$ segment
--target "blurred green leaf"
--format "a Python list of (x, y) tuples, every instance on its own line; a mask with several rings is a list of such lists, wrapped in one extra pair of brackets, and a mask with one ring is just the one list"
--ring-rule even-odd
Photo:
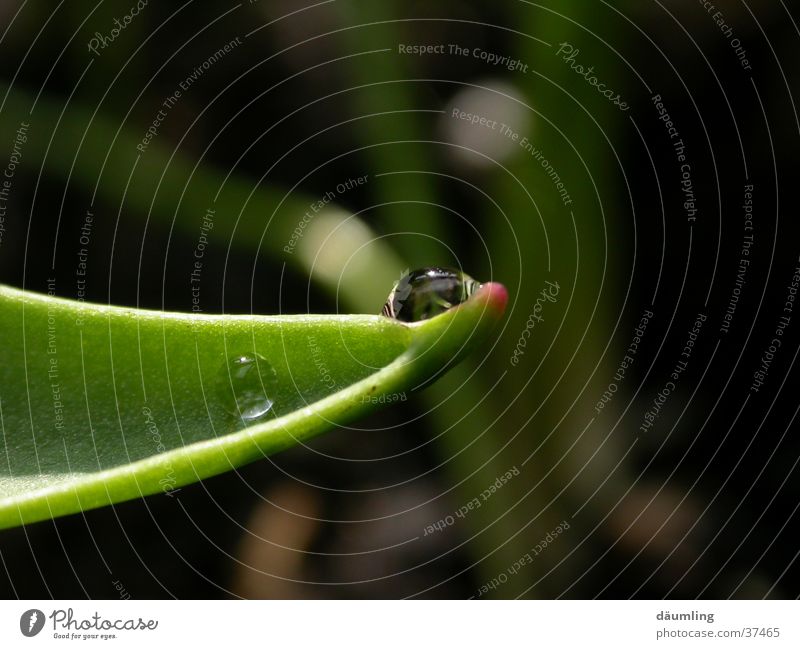
[[(363, 221), (331, 203), (303, 221), (312, 204), (318, 201), (298, 191), (283, 190), (269, 183), (252, 181), (237, 172), (226, 173), (206, 163), (199, 162), (178, 148), (171, 150), (157, 140), (151, 141), (143, 153), (136, 150), (146, 129), (126, 121), (114, 122), (99, 110), (96, 114), (72, 102), (40, 96), (35, 103), (32, 95), (0, 85), (0, 95), (7, 95), (0, 114), (0, 140), (12, 140), (21, 121), (30, 124), (21, 162), (27, 169), (67, 181), (110, 205), (123, 218), (143, 224), (142, 241), (146, 241), (148, 224), (154, 223), (196, 239), (207, 210), (215, 209), (214, 227), (205, 233), (211, 245), (241, 253), (247, 251), (284, 261), (339, 296), (352, 309), (378, 313), (390, 287), (404, 266), (388, 244), (375, 236)], [(371, 282), (360, 281), (368, 270)], [(90, 207), (70, 205), (71, 211)], [(294, 235), (296, 245), (289, 247)]]

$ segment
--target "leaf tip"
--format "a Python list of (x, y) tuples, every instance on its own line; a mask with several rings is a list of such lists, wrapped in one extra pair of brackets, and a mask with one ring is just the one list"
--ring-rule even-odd
[(496, 282), (489, 282), (482, 285), (473, 297), (484, 301), (489, 309), (495, 313), (497, 317), (502, 316), (505, 311), (508, 301), (508, 292), (506, 288), (503, 284)]

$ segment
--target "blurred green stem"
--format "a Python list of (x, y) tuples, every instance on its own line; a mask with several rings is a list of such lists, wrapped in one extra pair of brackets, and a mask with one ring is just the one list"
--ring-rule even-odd
[(350, 84), (359, 88), (345, 94), (357, 115), (374, 115), (360, 122), (355, 134), (366, 148), (363, 153), (370, 172), (373, 196), (378, 197), (382, 204), (374, 217), (379, 229), (390, 234), (411, 233), (392, 240), (411, 268), (453, 263), (452, 259), (440, 241), (446, 241), (447, 228), (440, 224), (447, 213), (433, 208), (435, 193), (429, 173), (402, 173), (385, 176), (375, 175), (395, 171), (427, 170), (432, 145), (421, 143), (427, 133), (422, 121), (431, 119), (432, 113), (420, 111), (439, 108), (435, 106), (421, 108), (415, 92), (418, 83), (413, 81), (406, 62), (397, 51), (398, 39), (402, 39), (406, 23), (395, 21), (400, 17), (399, 4), (396, 0), (348, 0), (335, 3), (343, 25), (349, 27), (340, 33), (347, 53), (382, 50), (389, 50), (374, 54), (375, 64), (365, 65), (361, 57), (348, 59)]
[[(171, 150), (154, 139), (141, 153), (137, 148), (147, 128), (111, 122), (99, 111), (95, 114), (74, 104), (40, 96), (32, 112), (33, 98), (26, 93), (0, 85), (0, 95), (9, 94), (0, 114), (0, 142), (11, 142), (22, 121), (30, 123), (28, 139), (24, 146), (22, 162), (27, 169), (67, 180), (112, 208), (114, 214), (120, 208), (123, 217), (132, 212), (166, 228), (196, 238), (207, 209), (215, 209), (214, 227), (206, 232), (211, 245), (255, 252), (286, 263), (323, 284), (353, 309), (377, 313), (401, 265), (389, 245), (375, 240), (364, 224), (338, 207), (326, 205), (305, 228), (301, 242), (290, 254), (284, 250), (313, 200), (301, 193), (285, 191), (265, 183), (256, 184), (235, 173), (229, 176), (205, 163), (197, 162), (177, 149)], [(323, 264), (329, 257), (317, 257), (315, 244), (334, 231), (341, 236), (326, 247), (338, 250), (347, 257), (348, 248), (370, 242), (371, 258), (385, 261), (370, 270), (371, 283), (365, 284), (357, 279), (362, 269), (352, 265), (335, 273)], [(19, 211), (28, 214), (28, 206)], [(118, 206), (124, 195), (125, 205)], [(311, 263), (317, 264), (311, 274)], [(348, 227), (338, 227), (346, 221)]]

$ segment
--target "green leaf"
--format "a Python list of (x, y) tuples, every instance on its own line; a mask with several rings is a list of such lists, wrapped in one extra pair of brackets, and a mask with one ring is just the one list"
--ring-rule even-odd
[[(482, 342), (506, 306), (506, 290), (497, 284), (487, 284), (468, 301), (430, 320), (408, 324), (379, 316), (357, 315), (242, 316), (165, 313), (75, 302), (0, 286), (0, 426), (4, 440), (0, 450), (0, 528), (38, 521), (176, 488), (248, 463), (307, 440), (396, 399), (403, 392), (421, 387)], [(275, 403), (263, 416), (248, 421), (236, 407), (246, 395), (253, 402), (254, 386), (257, 404), (268, 398)], [(237, 379), (236, 358), (258, 358), (256, 373)]]

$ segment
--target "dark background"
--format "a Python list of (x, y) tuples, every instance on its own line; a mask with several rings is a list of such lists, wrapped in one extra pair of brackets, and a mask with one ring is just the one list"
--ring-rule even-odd
[[(743, 69), (729, 41), (700, 2), (354, 2), (157, 3), (152, 0), (98, 56), (86, 48), (95, 31), (106, 35), (133, 5), (128, 2), (3, 3), (0, 13), (0, 160), (10, 151), (20, 122), (29, 118), (31, 134), (15, 177), (0, 252), (0, 281), (42, 292), (54, 276), (60, 296), (75, 297), (75, 252), (87, 208), (95, 214), (87, 292), (90, 301), (173, 310), (192, 308), (185, 269), (190, 267), (200, 221), (190, 197), (229, 176), (271, 206), (288, 193), (283, 221), (268, 224), (262, 209), (244, 209), (242, 218), (278, 245), (269, 246), (232, 231), (232, 219), (245, 205), (246, 194), (231, 192), (206, 260), (204, 311), (238, 313), (380, 311), (372, 295), (387, 294), (404, 266), (459, 265), (476, 278), (504, 282), (513, 297), (496, 345), (470, 359), (433, 388), (360, 422), (365, 431), (335, 430), (306, 450), (297, 449), (178, 491), (0, 533), (0, 593), (7, 598), (83, 597), (182, 598), (251, 597), (714, 597), (797, 597), (798, 443), (795, 386), (798, 313), (759, 393), (748, 389), (781, 311), (799, 255), (796, 194), (798, 10), (792, 3), (719, 0), (715, 4), (747, 52), (752, 70)], [(371, 180), (339, 201), (396, 252), (400, 265), (349, 278), (345, 296), (278, 251), (308, 202), (346, 179), (368, 174)], [(453, 107), (506, 120), (545, 152), (575, 201), (567, 210), (540, 165), (497, 135), (449, 116)], [(687, 147), (698, 211), (696, 223), (687, 224), (675, 155), (650, 98), (660, 94)], [(687, 369), (650, 432), (640, 433), (641, 419), (672, 370), (698, 312), (708, 315)], [(743, 232), (743, 185), (754, 185), (754, 246), (730, 332), (719, 332), (735, 282)], [(563, 292), (516, 368), (508, 363), (545, 279), (559, 280)], [(238, 36), (242, 42), (201, 75), (172, 108), (138, 161), (136, 147), (167, 96), (215, 51)], [(472, 56), (398, 54), (398, 44), (455, 44), (521, 60), (528, 71), (510, 71)], [(600, 416), (594, 412), (646, 308), (655, 314), (619, 392)], [(422, 537), (422, 530), (467, 503), (513, 465), (521, 473), (479, 510), (439, 533)], [(607, 102), (555, 53), (562, 41), (581, 49), (577, 60), (627, 99), (627, 113)], [(571, 526), (514, 576), (507, 569), (564, 521)], [(487, 594), (480, 588), (503, 573), (508, 578)]]

